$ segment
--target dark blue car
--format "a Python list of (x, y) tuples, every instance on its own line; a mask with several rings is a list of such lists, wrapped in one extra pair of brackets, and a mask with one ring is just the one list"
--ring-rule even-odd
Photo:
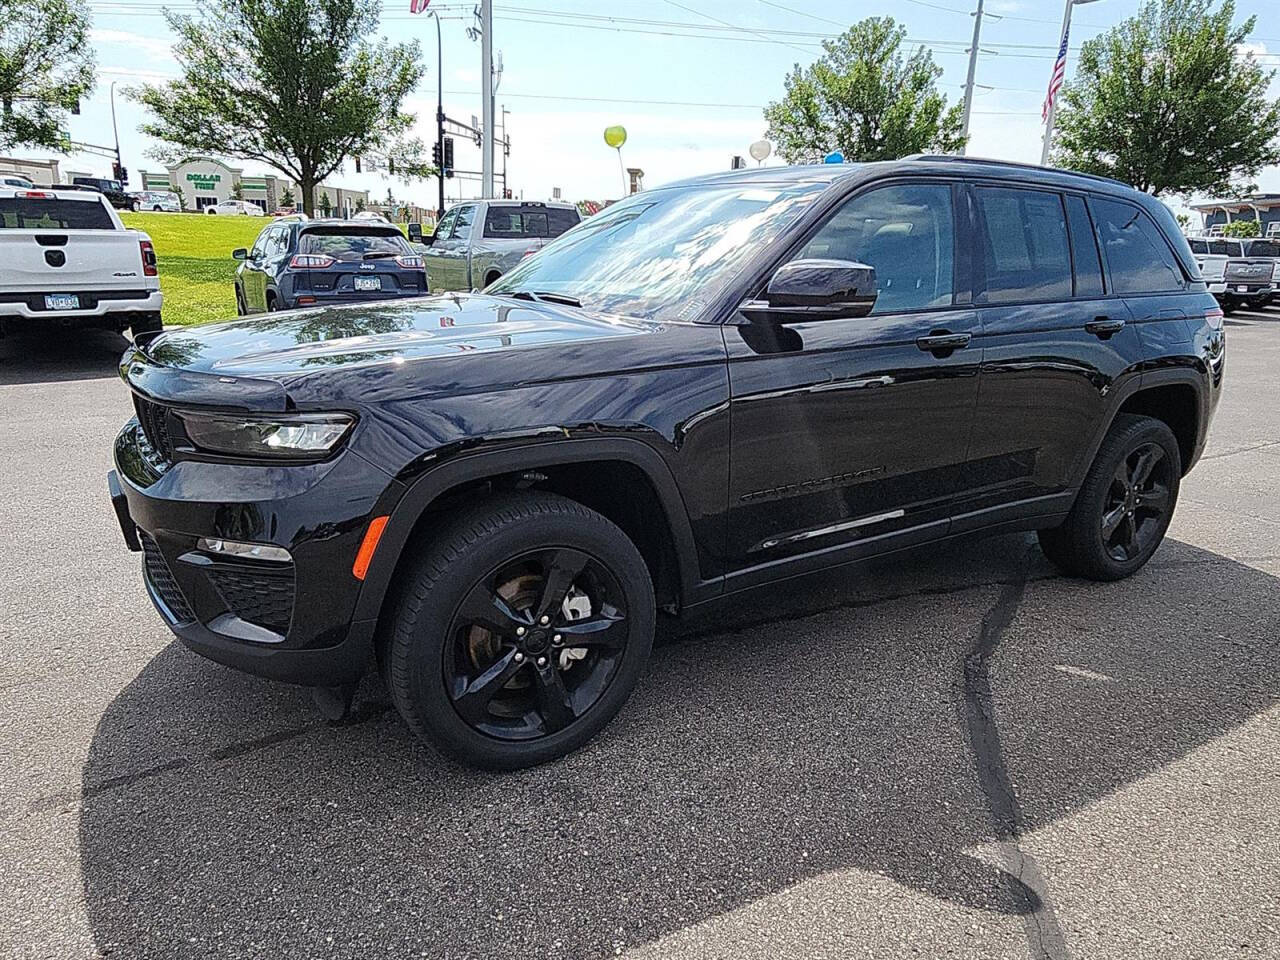
[(231, 256), (240, 261), (235, 280), (237, 312), (242, 315), (301, 307), (420, 296), (428, 292), (424, 262), (396, 226), (364, 220), (315, 220), (287, 219), (273, 222), (260, 233), (251, 249), (237, 248)]

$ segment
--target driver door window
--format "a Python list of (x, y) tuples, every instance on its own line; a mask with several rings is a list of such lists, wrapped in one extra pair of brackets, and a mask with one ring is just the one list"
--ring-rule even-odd
[(887, 186), (859, 195), (846, 202), (798, 253), (795, 259), (834, 259), (868, 264), (876, 269), (878, 296), (872, 314), (898, 313), (951, 306), (954, 298), (954, 222), (951, 186), (946, 184), (915, 183)]

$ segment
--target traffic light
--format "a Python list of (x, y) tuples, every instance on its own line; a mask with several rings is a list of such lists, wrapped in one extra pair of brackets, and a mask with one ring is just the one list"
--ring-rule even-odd
[(128, 171), (124, 166), (117, 162), (112, 162), (112, 170), (113, 178), (119, 181), (123, 184), (127, 182)]
[(454, 141), (452, 137), (444, 137), (443, 163), (442, 167), (446, 177), (452, 178), (454, 169)]
[(442, 161), (441, 152), (441, 146), (439, 142), (432, 145), (432, 158), (433, 164), (437, 169), (441, 168)]

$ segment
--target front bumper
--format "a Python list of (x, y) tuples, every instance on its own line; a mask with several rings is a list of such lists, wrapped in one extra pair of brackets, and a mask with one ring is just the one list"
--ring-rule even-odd
[[(114, 449), (116, 469), (108, 475), (109, 492), (127, 545), (142, 552), (144, 584), (158, 612), (182, 643), (205, 657), (255, 675), (302, 685), (335, 686), (359, 680), (372, 660), (376, 620), (352, 620), (362, 585), (352, 574), (352, 563), (372, 516), (377, 515), (384, 498), (397, 498), (387, 476), (350, 451), (325, 464), (263, 466), (178, 460), (157, 476), (149, 465), (150, 450), (134, 419), (119, 433)], [(200, 537), (276, 545), (288, 551), (288, 561), (229, 558), (199, 548)]]

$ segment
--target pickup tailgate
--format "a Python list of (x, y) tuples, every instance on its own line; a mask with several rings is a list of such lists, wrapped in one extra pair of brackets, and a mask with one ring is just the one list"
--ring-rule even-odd
[(79, 291), (103, 292), (112, 290), (143, 289), (156, 286), (154, 278), (145, 279), (139, 234), (129, 231), (44, 231), (0, 230), (0, 262), (5, 266), (0, 272), (0, 293)]
[(144, 234), (126, 229), (98, 194), (77, 195), (69, 192), (0, 190), (0, 294), (28, 294), (84, 291), (101, 292), (158, 288), (153, 268), (149, 277), (143, 258)]

